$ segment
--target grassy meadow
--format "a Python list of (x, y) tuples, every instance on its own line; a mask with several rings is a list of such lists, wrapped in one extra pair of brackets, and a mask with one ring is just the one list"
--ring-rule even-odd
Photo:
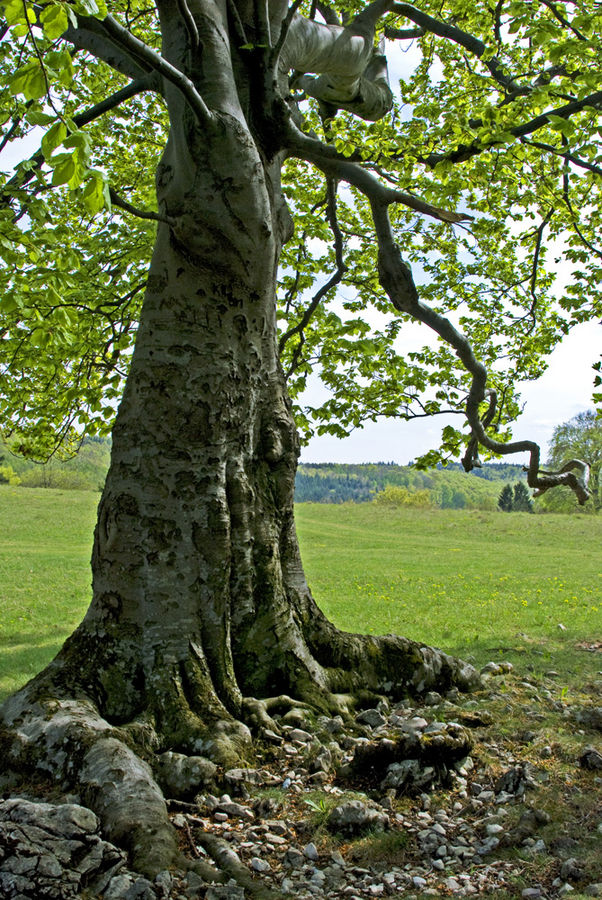
[[(602, 638), (602, 517), (443, 510), (392, 509), (372, 504), (344, 505), (300, 504), (297, 508), (298, 530), (309, 583), (319, 604), (341, 629), (378, 634), (395, 631), (474, 659), (477, 664), (503, 657), (537, 672), (556, 668), (567, 685), (580, 683), (600, 669), (599, 655), (582, 647)], [(89, 562), (98, 493), (18, 488), (0, 485), (0, 699), (21, 685), (51, 658), (86, 611), (90, 590)]]

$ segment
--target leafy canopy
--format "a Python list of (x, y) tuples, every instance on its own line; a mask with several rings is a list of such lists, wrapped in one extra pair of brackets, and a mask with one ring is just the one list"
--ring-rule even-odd
[[(494, 452), (534, 447), (509, 443), (508, 424), (519, 411), (516, 383), (542, 374), (545, 357), (573, 325), (602, 316), (602, 206), (601, 202), (602, 12), (595, 0), (518, 0), (492, 5), (479, 0), (379, 2), (374, 40), (402, 72), (390, 112), (373, 121), (311, 97), (307, 79), (291, 72), (286, 102), (303, 116), (301, 128), (319, 150), (290, 152), (283, 166), (284, 191), (295, 222), (295, 233), (283, 251), (278, 293), (282, 359), (303, 436), (326, 432), (341, 435), (379, 416), (406, 417), (458, 413), (458, 427), (445, 426), (440, 447), (421, 460), (425, 466), (458, 454), (468, 441), (467, 467), (477, 463), (477, 442)], [(0, 148), (7, 160), (0, 182), (0, 425), (19, 451), (44, 457), (83, 434), (107, 434), (126, 377), (155, 229), (154, 173), (170, 127), (159, 80), (161, 33), (156, 6), (133, 0), (111, 4), (111, 18), (102, 0), (0, 3), (4, 23), (0, 45), (0, 104), (4, 133)], [(348, 24), (367, 3), (295, 3), (300, 16)], [(117, 26), (146, 49), (130, 66), (116, 64), (102, 42)], [(399, 303), (390, 287), (398, 247), (421, 305)], [(324, 402), (307, 405), (303, 395), (311, 375), (319, 375), (328, 392)], [(231, 7), (229, 23), (233, 59), (255, 59), (254, 44), (240, 46)], [(22, 138), (39, 141), (39, 149), (11, 170), (11, 159), (24, 154)], [(412, 320), (421, 322), (419, 340), (404, 350), (405, 331)], [(468, 408), (469, 432), (460, 425)], [(371, 176), (367, 189), (357, 173)]]

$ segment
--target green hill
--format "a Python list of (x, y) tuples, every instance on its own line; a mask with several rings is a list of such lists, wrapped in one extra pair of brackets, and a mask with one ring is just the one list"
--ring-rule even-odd
[(295, 502), (341, 503), (349, 501), (358, 502), (371, 501), (388, 487), (403, 488), (411, 495), (420, 494), (421, 505), (445, 508), (495, 509), (502, 486), (507, 483), (514, 483), (525, 478), (522, 466), (507, 464), (487, 464), (469, 474), (465, 473), (460, 464), (454, 464), (427, 471), (420, 471), (409, 466), (401, 466), (391, 463), (352, 464), (319, 463), (300, 465), (297, 473)]

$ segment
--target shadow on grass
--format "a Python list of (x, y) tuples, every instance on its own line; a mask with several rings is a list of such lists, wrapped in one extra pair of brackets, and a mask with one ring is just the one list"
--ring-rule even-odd
[(15, 636), (11, 643), (3, 641), (3, 645), (0, 649), (0, 703), (4, 701), (9, 695), (20, 688), (46, 666), (56, 655), (64, 642), (64, 637), (58, 637), (51, 640), (40, 638), (37, 642), (33, 640), (31, 635)]

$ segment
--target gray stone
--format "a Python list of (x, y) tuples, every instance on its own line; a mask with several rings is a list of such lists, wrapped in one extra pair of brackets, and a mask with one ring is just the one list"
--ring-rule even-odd
[(361, 834), (371, 830), (383, 831), (389, 824), (389, 817), (384, 813), (365, 804), (358, 800), (352, 800), (337, 807), (329, 814), (326, 824), (330, 831), (351, 836)]
[(224, 802), (220, 801), (217, 808), (219, 812), (225, 813), (230, 817), (239, 818), (254, 821), (254, 814), (249, 808), (230, 800)]
[(435, 691), (430, 691), (425, 695), (424, 700), (424, 706), (436, 706), (440, 704), (443, 700), (442, 695)]
[(356, 717), (356, 721), (360, 724), (365, 724), (373, 728), (376, 728), (386, 724), (386, 719), (378, 709), (368, 709), (359, 713)]
[(542, 896), (542, 892), (541, 888), (527, 888), (522, 891), (521, 896), (526, 900), (537, 900)]
[(388, 766), (386, 776), (380, 786), (381, 790), (386, 790), (390, 788), (410, 790), (418, 790), (427, 786), (434, 781), (436, 774), (434, 768), (430, 767), (424, 767), (418, 759), (408, 759), (398, 763), (394, 763)]
[(310, 841), (304, 848), (303, 853), (306, 858), (312, 861), (316, 861), (320, 858), (316, 847), (314, 843)]
[(587, 896), (596, 897), (602, 897), (602, 883), (591, 883), (583, 889), (583, 893)]
[(579, 759), (579, 763), (581, 767), (590, 770), (602, 770), (602, 754), (597, 749), (592, 746), (587, 746), (584, 750)]
[(266, 860), (262, 859), (258, 857), (253, 857), (250, 862), (251, 862), (251, 866), (256, 872), (263, 873), (271, 871), (270, 863)]
[(290, 847), (285, 854), (284, 859), (284, 864), (289, 867), (300, 869), (304, 865), (306, 857), (298, 850), (296, 848)]
[(205, 900), (244, 900), (245, 893), (243, 888), (232, 880), (228, 884), (222, 885), (212, 885), (208, 887), (205, 895)]
[(572, 857), (563, 862), (560, 869), (560, 877), (565, 881), (579, 881), (583, 879), (584, 873), (582, 869), (579, 865), (577, 859)]

